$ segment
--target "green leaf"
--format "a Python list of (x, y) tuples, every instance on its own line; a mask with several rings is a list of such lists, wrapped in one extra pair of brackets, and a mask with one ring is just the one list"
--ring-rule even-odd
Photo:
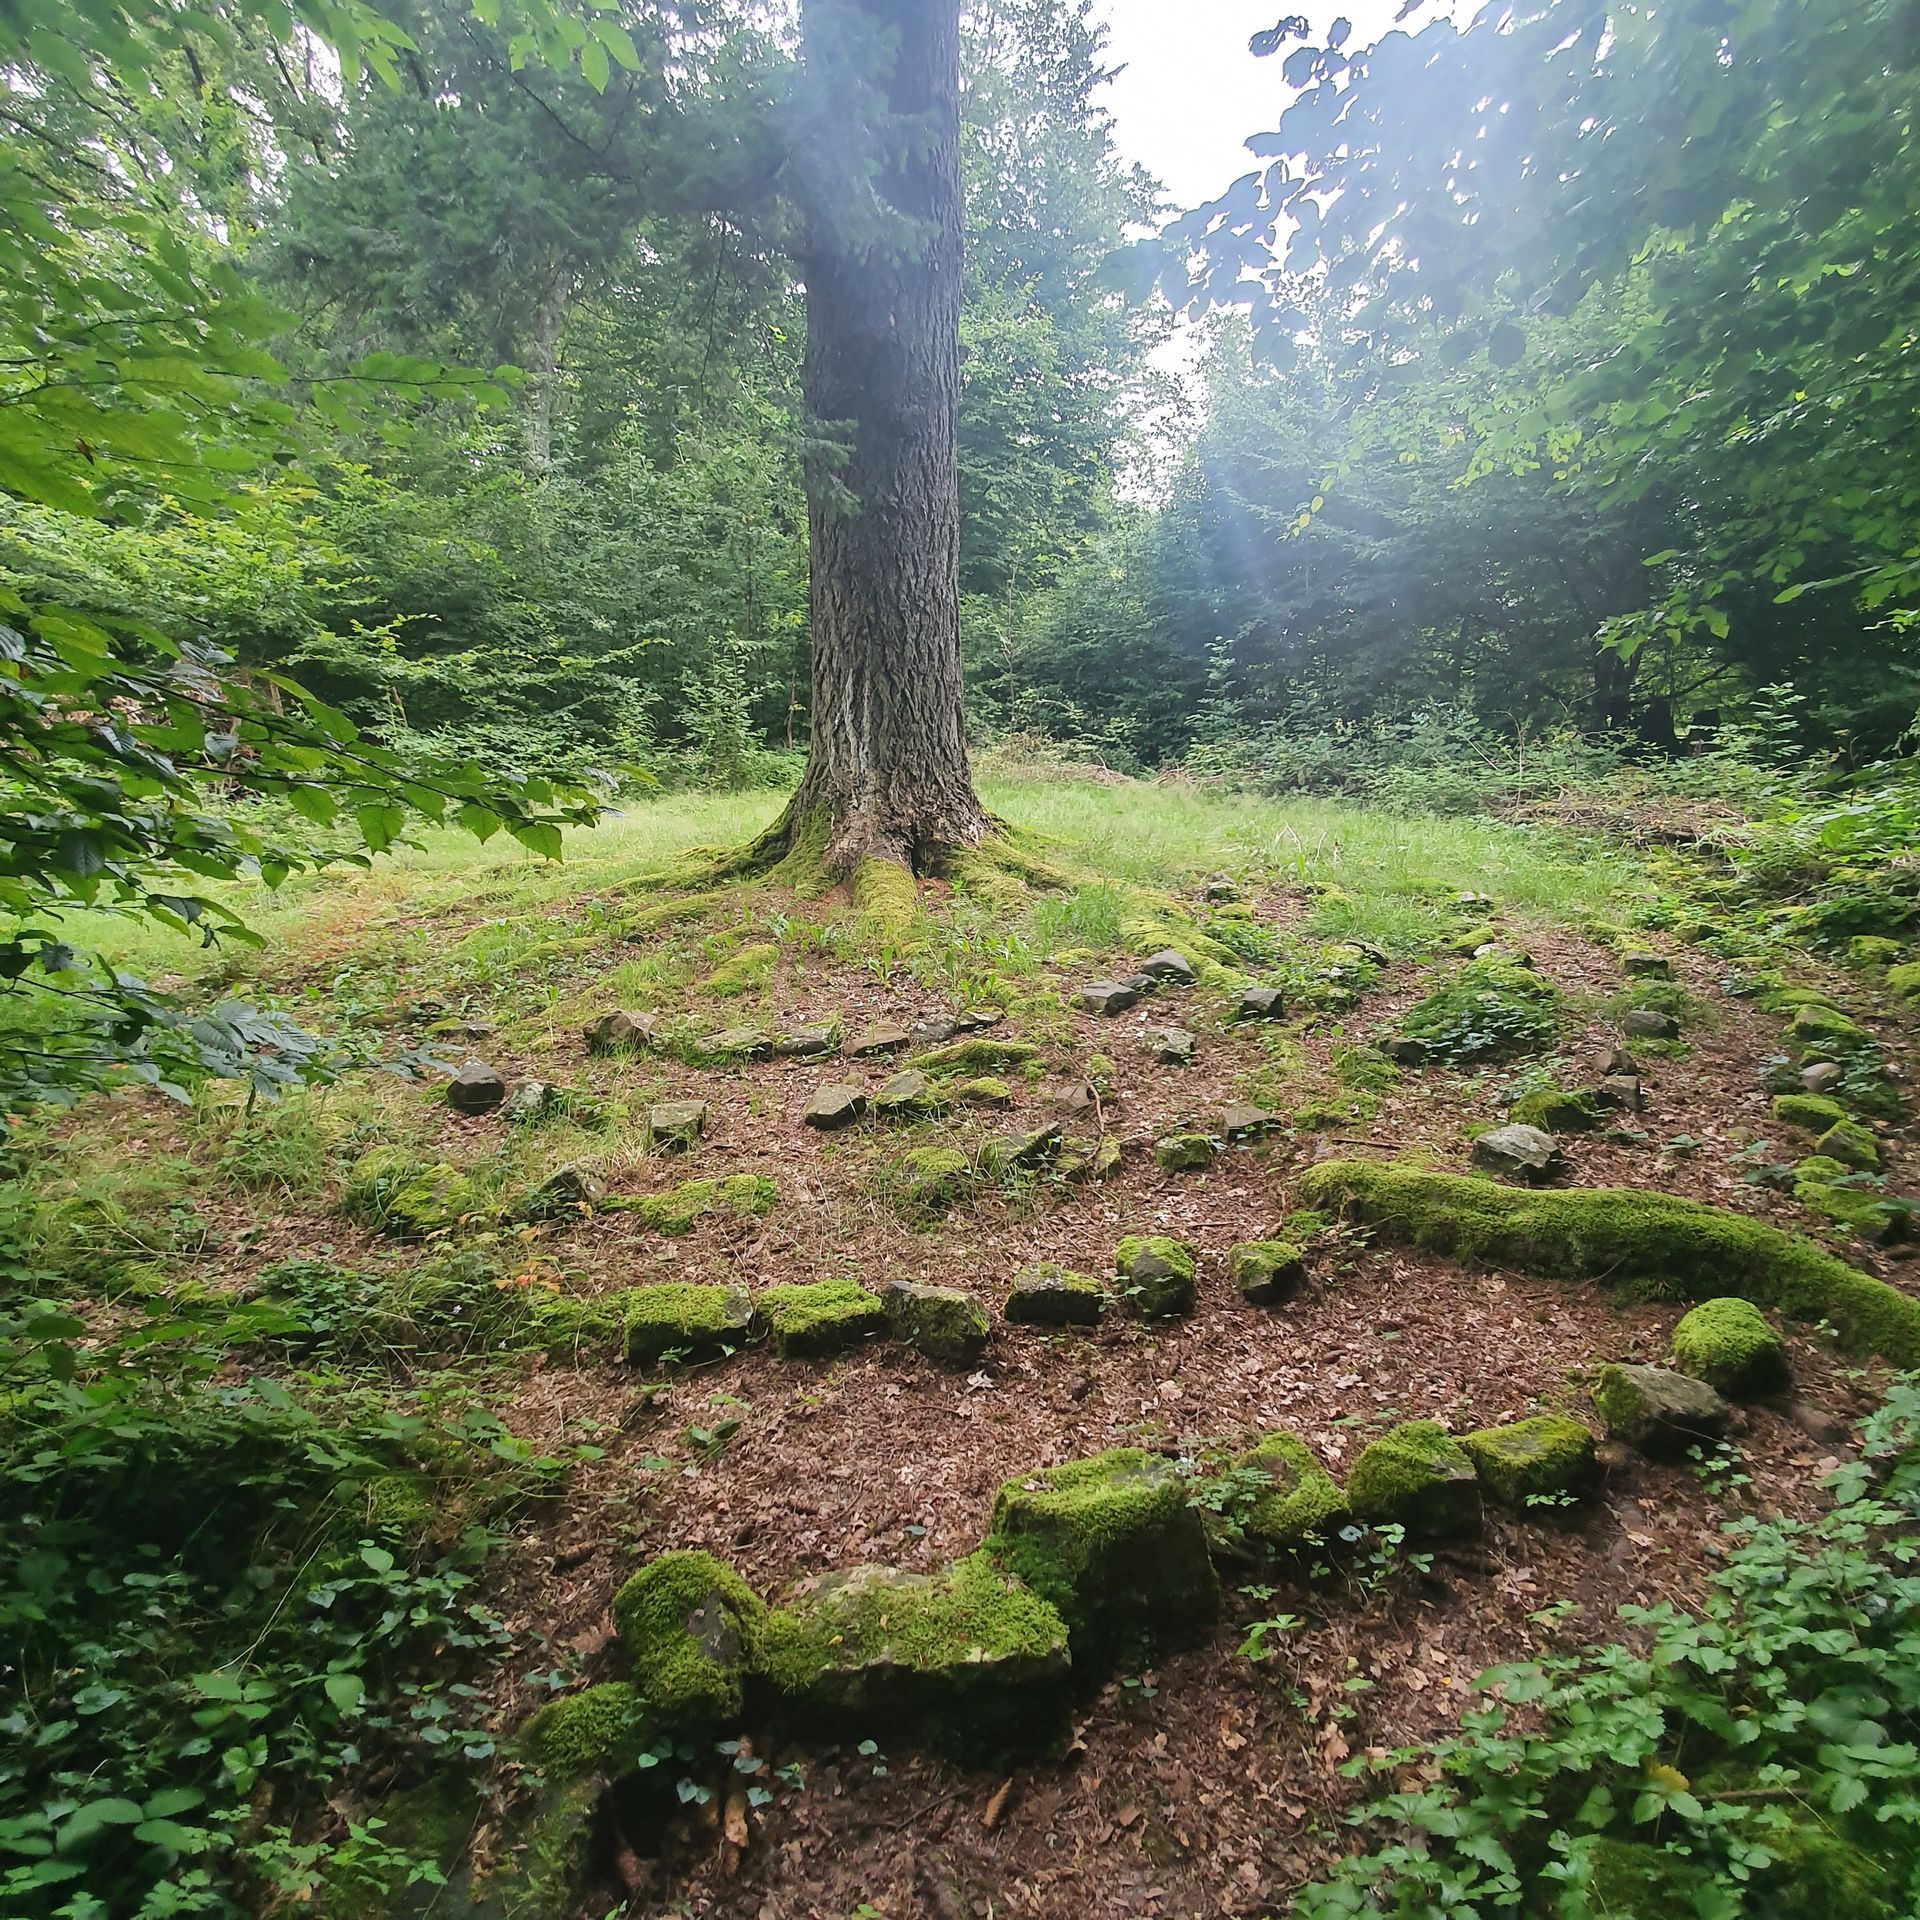
[(333, 1673), (326, 1676), (323, 1683), (325, 1693), (335, 1708), (343, 1714), (353, 1713), (360, 1707), (365, 1696), (365, 1687), (360, 1675), (352, 1673)]

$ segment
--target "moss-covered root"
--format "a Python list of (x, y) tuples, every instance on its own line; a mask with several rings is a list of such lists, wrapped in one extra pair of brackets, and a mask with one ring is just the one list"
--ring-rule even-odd
[(1604, 1279), (1664, 1296), (1700, 1299), (1733, 1293), (1801, 1320), (1831, 1322), (1850, 1353), (1881, 1356), (1898, 1367), (1920, 1366), (1920, 1301), (1860, 1271), (1810, 1242), (1741, 1215), (1667, 1195), (1617, 1188), (1541, 1190), (1505, 1187), (1487, 1180), (1395, 1165), (1329, 1160), (1307, 1171), (1301, 1189), (1308, 1204), (1343, 1210), (1391, 1238), (1446, 1254), (1483, 1259), (1549, 1277)]
[(1391, 1429), (1364, 1448), (1349, 1473), (1346, 1494), (1355, 1517), (1374, 1525), (1400, 1525), (1410, 1538), (1433, 1539), (1476, 1532), (1482, 1519), (1478, 1482), (1472, 1457), (1435, 1421), (1410, 1421)]
[(1139, 1450), (1120, 1449), (1009, 1480), (996, 1498), (986, 1550), (1004, 1567), (1058, 1609), (1069, 1626), (1076, 1663), (1095, 1668), (1143, 1644), (1187, 1642), (1203, 1632), (1219, 1613), (1219, 1589), (1202, 1524), (1168, 1462)]
[(1305, 1443), (1289, 1432), (1273, 1431), (1231, 1462), (1230, 1473), (1257, 1485), (1242, 1520), (1245, 1535), (1267, 1546), (1287, 1549), (1318, 1538), (1347, 1521), (1350, 1512), (1344, 1493)]
[(1045, 1745), (1058, 1729), (1067, 1700), (1068, 1634), (1060, 1613), (980, 1551), (931, 1576), (870, 1564), (801, 1581), (767, 1617), (757, 1637), (756, 1672), (776, 1709), (812, 1735), (825, 1726), (863, 1731), (899, 1725), (945, 1749), (966, 1755)]
[(613, 1619), (628, 1656), (633, 1682), (657, 1728), (676, 1737), (706, 1737), (738, 1719), (743, 1709), (745, 1675), (766, 1608), (733, 1568), (709, 1553), (676, 1550), (658, 1558), (628, 1579), (612, 1602)]
[(1742, 1298), (1722, 1297), (1703, 1302), (1684, 1315), (1674, 1330), (1672, 1345), (1678, 1370), (1710, 1385), (1734, 1400), (1760, 1398), (1780, 1391), (1789, 1383), (1785, 1342), (1754, 1305)]

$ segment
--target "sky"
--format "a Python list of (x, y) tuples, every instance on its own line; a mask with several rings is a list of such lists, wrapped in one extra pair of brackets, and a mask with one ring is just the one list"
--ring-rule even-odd
[(1163, 181), (1175, 206), (1182, 210), (1214, 197), (1257, 163), (1242, 150), (1246, 137), (1274, 127), (1284, 98), (1280, 70), (1284, 54), (1258, 60), (1247, 51), (1249, 36), (1288, 15), (1303, 13), (1319, 32), (1339, 16), (1352, 22), (1352, 45), (1368, 45), (1390, 28), (1400, 0), (1131, 0), (1096, 0), (1109, 31), (1108, 64), (1123, 69), (1107, 88), (1106, 104), (1115, 118), (1117, 147)]

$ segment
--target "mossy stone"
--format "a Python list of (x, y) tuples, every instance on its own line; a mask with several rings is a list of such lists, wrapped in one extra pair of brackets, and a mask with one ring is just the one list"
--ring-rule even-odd
[(1848, 957), (1853, 964), (1865, 968), (1887, 968), (1899, 962), (1904, 949), (1901, 942), (1884, 936), (1868, 935), (1856, 935), (1848, 941)]
[(1736, 1293), (1796, 1319), (1831, 1321), (1850, 1353), (1879, 1354), (1898, 1367), (1920, 1367), (1920, 1301), (1862, 1272), (1812, 1242), (1747, 1217), (1665, 1194), (1618, 1188), (1533, 1190), (1413, 1167), (1354, 1161), (1326, 1161), (1308, 1170), (1299, 1185), (1306, 1203), (1344, 1210), (1397, 1241), (1549, 1277), (1602, 1278), (1672, 1297), (1701, 1299)]
[(982, 1073), (989, 1069), (1021, 1066), (1040, 1057), (1042, 1049), (1032, 1042), (969, 1037), (929, 1050), (911, 1058), (906, 1064), (931, 1074)]
[(1653, 1457), (1670, 1458), (1684, 1454), (1694, 1447), (1711, 1447), (1724, 1439), (1730, 1424), (1730, 1409), (1715, 1389), (1688, 1375), (1657, 1367), (1615, 1364), (1602, 1367), (1591, 1392), (1609, 1434)]
[(1627, 949), (1618, 956), (1623, 970), (1630, 978), (1643, 979), (1671, 980), (1673, 973), (1672, 963), (1666, 956), (1647, 949)]
[(1191, 1639), (1211, 1624), (1219, 1610), (1219, 1589), (1201, 1520), (1168, 1461), (1137, 1449), (1118, 1449), (1007, 1481), (995, 1500), (987, 1549), (997, 1561), (1059, 1610), (1069, 1629), (1076, 1660), (1098, 1664), (1142, 1642), (1171, 1643)]
[(911, 1215), (930, 1215), (943, 1212), (963, 1198), (973, 1181), (973, 1166), (967, 1155), (958, 1149), (938, 1146), (926, 1146), (908, 1150), (887, 1172), (887, 1185), (903, 1211)]
[(935, 1574), (918, 1574), (870, 1564), (797, 1582), (759, 1626), (754, 1671), (778, 1710), (811, 1733), (822, 1724), (862, 1731), (904, 1725), (941, 1746), (967, 1753), (1043, 1744), (1053, 1737), (1068, 1699), (1069, 1633), (1059, 1611), (980, 1551)]
[(646, 1128), (649, 1145), (670, 1150), (687, 1150), (696, 1145), (707, 1124), (710, 1112), (706, 1103), (693, 1100), (677, 1100), (657, 1103), (646, 1110)]
[(1596, 1464), (1596, 1437), (1584, 1423), (1565, 1415), (1545, 1414), (1460, 1436), (1460, 1446), (1473, 1463), (1485, 1491), (1506, 1506), (1524, 1507), (1528, 1499), (1580, 1491), (1592, 1481)]
[(979, 1154), (982, 1170), (996, 1177), (1012, 1171), (1031, 1170), (1044, 1166), (1057, 1155), (1062, 1145), (1062, 1131), (1057, 1125), (1047, 1124), (1027, 1131), (1003, 1135), (983, 1143)]
[(1274, 1548), (1289, 1548), (1320, 1537), (1345, 1522), (1351, 1514), (1346, 1496), (1306, 1444), (1290, 1432), (1279, 1431), (1267, 1434), (1229, 1464), (1232, 1474), (1262, 1479), (1266, 1485), (1252, 1496), (1242, 1524), (1247, 1536)]
[(1166, 1172), (1200, 1171), (1210, 1167), (1219, 1149), (1210, 1135), (1194, 1132), (1183, 1132), (1162, 1137), (1155, 1144), (1154, 1152), (1156, 1163)]
[(981, 1076), (962, 1083), (956, 1089), (956, 1097), (970, 1104), (1006, 1107), (1013, 1103), (1013, 1090), (1005, 1080), (990, 1076)]
[(959, 1289), (897, 1280), (886, 1287), (881, 1298), (894, 1338), (946, 1366), (976, 1366), (986, 1351), (990, 1330), (986, 1313), (971, 1296)]
[(1402, 1036), (1422, 1043), (1429, 1055), (1451, 1062), (1504, 1059), (1545, 1049), (1554, 1040), (1559, 1022), (1557, 990), (1534, 971), (1493, 954), (1470, 962), (1411, 1007), (1402, 1022)]
[(1830, 1005), (1809, 1002), (1797, 1006), (1788, 1025), (1789, 1040), (1802, 1047), (1814, 1044), (1837, 1045), (1846, 1050), (1855, 1050), (1872, 1044), (1871, 1035), (1853, 1019)]
[(1095, 1278), (1051, 1263), (1022, 1268), (1012, 1283), (1003, 1312), (1008, 1323), (1053, 1326), (1096, 1326), (1112, 1300), (1112, 1292)]
[(1887, 986), (1902, 999), (1920, 1000), (1920, 961), (1910, 961), (1889, 967), (1885, 977)]
[(873, 1095), (872, 1110), (879, 1117), (920, 1116), (934, 1111), (938, 1105), (926, 1073), (909, 1068), (893, 1075)]
[(731, 1566), (709, 1553), (677, 1550), (658, 1557), (628, 1579), (614, 1596), (611, 1612), (629, 1661), (633, 1683), (656, 1725), (678, 1738), (709, 1736), (739, 1718), (743, 1710), (745, 1678), (766, 1610), (762, 1601)]
[(804, 1284), (779, 1285), (763, 1291), (756, 1302), (781, 1358), (811, 1358), (833, 1355), (886, 1330), (887, 1316), (881, 1299), (851, 1278)]
[(1227, 1254), (1229, 1274), (1249, 1304), (1271, 1305), (1290, 1296), (1305, 1279), (1304, 1255), (1298, 1246), (1278, 1239), (1237, 1244)]
[(631, 1772), (639, 1757), (660, 1735), (638, 1688), (628, 1682), (607, 1682), (550, 1701), (527, 1722), (521, 1733), (522, 1748), (542, 1771), (559, 1782)]
[(1788, 1377), (1786, 1346), (1779, 1334), (1752, 1303), (1737, 1297), (1719, 1297), (1692, 1308), (1675, 1327), (1672, 1342), (1677, 1368), (1730, 1397), (1741, 1399), (1761, 1397), (1785, 1387)]
[(1473, 1459), (1438, 1422), (1419, 1420), (1398, 1425), (1364, 1447), (1349, 1473), (1345, 1495), (1356, 1517), (1373, 1525), (1399, 1524), (1411, 1538), (1431, 1539), (1471, 1533), (1480, 1526), (1480, 1495)]
[(1778, 1095), (1773, 1099), (1771, 1108), (1774, 1118), (1783, 1124), (1817, 1136), (1846, 1121), (1848, 1117), (1846, 1110), (1838, 1101), (1824, 1095), (1804, 1093)]
[(447, 1162), (421, 1163), (399, 1147), (378, 1147), (361, 1156), (350, 1171), (345, 1190), (346, 1211), (365, 1224), (399, 1239), (422, 1239), (448, 1231), (482, 1209), (472, 1179)]
[(691, 1283), (665, 1283), (626, 1290), (622, 1297), (625, 1352), (629, 1363), (652, 1367), (671, 1354), (684, 1361), (704, 1361), (746, 1345), (752, 1327), (753, 1305), (744, 1289), (726, 1285)]
[(1878, 1143), (1871, 1130), (1854, 1121), (1844, 1119), (1819, 1136), (1815, 1143), (1816, 1152), (1822, 1156), (1839, 1162), (1854, 1171), (1873, 1171), (1879, 1169), (1881, 1158)]
[(1515, 1124), (1525, 1125), (1551, 1134), (1590, 1130), (1601, 1122), (1601, 1110), (1592, 1095), (1555, 1088), (1541, 1088), (1519, 1097), (1509, 1109), (1509, 1120)]
[(1197, 1298), (1194, 1250), (1175, 1238), (1161, 1235), (1127, 1235), (1116, 1246), (1115, 1265), (1122, 1292), (1137, 1312), (1148, 1317), (1176, 1317), (1192, 1313)]

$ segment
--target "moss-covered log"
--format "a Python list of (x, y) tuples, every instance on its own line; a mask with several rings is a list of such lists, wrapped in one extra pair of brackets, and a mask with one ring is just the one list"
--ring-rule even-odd
[(1401, 1165), (1330, 1160), (1308, 1171), (1300, 1189), (1307, 1204), (1340, 1209), (1393, 1239), (1437, 1252), (1492, 1262), (1548, 1277), (1592, 1278), (1635, 1288), (1653, 1296), (1699, 1300), (1732, 1293), (1800, 1320), (1831, 1322), (1850, 1353), (1878, 1354), (1899, 1367), (1920, 1366), (1920, 1301), (1849, 1265), (1806, 1239), (1734, 1213), (1663, 1194), (1619, 1187), (1539, 1191)]

